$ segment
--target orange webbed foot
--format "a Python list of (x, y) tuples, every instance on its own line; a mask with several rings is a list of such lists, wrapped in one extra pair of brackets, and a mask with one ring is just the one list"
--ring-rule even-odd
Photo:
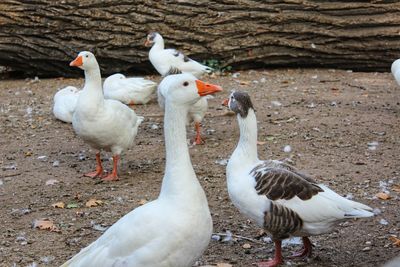
[(116, 174), (110, 173), (110, 174), (102, 178), (102, 180), (109, 181), (115, 181), (119, 180), (119, 178)]
[(94, 178), (101, 177), (103, 173), (103, 170), (98, 170), (84, 174), (85, 178), (86, 177)]

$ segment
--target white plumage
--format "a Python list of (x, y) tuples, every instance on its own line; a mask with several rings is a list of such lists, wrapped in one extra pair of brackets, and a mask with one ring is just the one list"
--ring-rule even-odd
[[(160, 84), (160, 92), (166, 101), (164, 127), (166, 150), (166, 167), (160, 194), (157, 199), (135, 209), (123, 217), (109, 228), (103, 235), (63, 265), (61, 267), (86, 267), (90, 266), (103, 267), (190, 267), (206, 248), (210, 240), (212, 232), (212, 221), (205, 194), (197, 179), (192, 166), (186, 141), (185, 122), (188, 111), (190, 105), (198, 100), (202, 91), (196, 87), (195, 77), (188, 74), (180, 74), (166, 77)], [(220, 87), (216, 87), (210, 93), (221, 91)]]
[[(208, 109), (208, 99), (212, 99), (214, 97), (210, 95), (206, 95), (208, 96), (201, 97), (197, 102), (192, 105), (191, 106), (187, 115), (186, 124), (186, 125), (190, 125), (191, 122), (194, 122), (195, 126), (196, 136), (193, 143), (196, 145), (201, 145), (204, 141), (201, 137), (201, 123)], [(157, 93), (159, 106), (164, 110), (165, 106), (165, 102), (164, 97), (160, 93), (158, 89)]]
[(391, 66), (391, 70), (392, 74), (394, 77), (398, 85), (400, 85), (400, 59), (398, 59), (394, 61)]
[(103, 179), (110, 180), (117, 180), (117, 165), (121, 152), (132, 145), (137, 133), (139, 126), (143, 120), (143, 117), (137, 116), (134, 111), (125, 105), (118, 101), (110, 99), (104, 99), (100, 71), (99, 66), (93, 54), (85, 51), (80, 53), (76, 59), (71, 64), (71, 66), (77, 66), (85, 70), (85, 85), (78, 99), (77, 105), (72, 120), (72, 125), (77, 135), (98, 151), (96, 156), (97, 164), (96, 171), (86, 175), (92, 177), (101, 176), (103, 171), (100, 159), (100, 150), (111, 151), (113, 155), (114, 167), (112, 173)]
[(313, 179), (301, 173), (291, 166), (279, 161), (274, 160), (262, 161), (258, 159), (257, 148), (257, 121), (250, 98), (246, 93), (233, 92), (228, 101), (224, 102), (236, 113), (240, 131), (240, 140), (227, 165), (227, 183), (229, 195), (234, 205), (246, 216), (271, 233), (275, 242), (275, 260), (260, 263), (259, 266), (276, 266), (282, 263), (281, 246), (281, 240), (290, 236), (303, 236), (304, 250), (298, 256), (309, 256), (311, 252), (311, 244), (307, 236), (323, 234), (332, 231), (334, 226), (345, 219), (368, 217), (373, 216), (372, 209), (364, 204), (349, 200), (339, 195), (324, 185), (316, 183)]
[(147, 46), (152, 45), (152, 47), (149, 52), (149, 59), (152, 64), (155, 68), (162, 76), (166, 76), (170, 74), (185, 73), (190, 73), (198, 78), (205, 73), (212, 71), (212, 68), (206, 66), (199, 63), (198, 62), (187, 57), (181, 52), (174, 49), (164, 49), (164, 41), (161, 35), (156, 32), (151, 32), (147, 37), (146, 44)]
[(76, 106), (78, 97), (80, 93), (79, 89), (73, 86), (68, 86), (60, 90), (54, 95), (53, 102), (53, 113), (56, 118), (60, 120), (69, 123), (73, 122), (72, 121), (72, 116)]
[(144, 104), (148, 103), (151, 99), (153, 93), (157, 87), (157, 84), (153, 81), (138, 77), (133, 77), (127, 78), (122, 74), (118, 73), (112, 75), (105, 79), (103, 87), (104, 89), (104, 97), (107, 99), (112, 99), (117, 100), (123, 103), (129, 105), (136, 104)]

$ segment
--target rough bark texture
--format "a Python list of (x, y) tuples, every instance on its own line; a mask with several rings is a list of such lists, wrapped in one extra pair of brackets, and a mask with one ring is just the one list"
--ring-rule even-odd
[(108, 74), (119, 71), (135, 73), (154, 71), (147, 58), (148, 49), (143, 44), (148, 31), (158, 31), (164, 36), (167, 47), (178, 48), (194, 59), (217, 59), (225, 65), (244, 68), (289, 66), (296, 67), (322, 67), (385, 71), (389, 70), (391, 61), (400, 56), (400, 1), (325, 1), (277, 0), (273, 1), (229, 0), (208, 1), (202, 0), (179, 0), (171, 1), (141, 0), (135, 1), (119, 0), (89, 1), (64, 0), (60, 1), (46, 0), (1, 0), (0, 5), (0, 65), (9, 66), (28, 75), (63, 76), (82, 75), (77, 71), (67, 65), (81, 49), (94, 51), (102, 68), (103, 74)]

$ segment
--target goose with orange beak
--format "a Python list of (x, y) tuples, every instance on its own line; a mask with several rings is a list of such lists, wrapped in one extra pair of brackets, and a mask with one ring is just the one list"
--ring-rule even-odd
[(181, 74), (165, 77), (159, 86), (159, 91), (165, 101), (164, 130), (166, 157), (165, 170), (160, 193), (157, 199), (138, 207), (127, 214), (110, 227), (104, 234), (65, 263), (61, 267), (85, 267), (89, 266), (104, 267), (116, 266), (143, 267), (191, 267), (206, 249), (211, 239), (212, 231), (212, 220), (206, 196), (197, 178), (192, 165), (186, 139), (185, 122), (191, 105), (198, 101), (201, 96), (219, 92), (223, 89), (216, 85), (207, 84), (196, 80), (195, 76), (188, 74)]
[[(86, 174), (84, 175), (92, 178), (101, 177), (105, 180), (113, 181), (118, 179), (118, 171), (117, 173), (118, 163), (122, 151), (128, 148), (132, 145), (137, 134), (138, 128), (144, 118), (136, 115), (134, 111), (125, 105), (118, 101), (110, 99), (104, 99), (100, 69), (95, 56), (90, 52), (85, 51), (79, 53), (76, 59), (71, 62), (70, 66), (78, 67), (84, 70), (85, 76), (85, 84), (78, 98), (77, 104), (72, 119), (72, 124), (76, 134), (92, 147), (97, 150), (96, 157), (97, 166), (95, 171)], [(103, 169), (100, 154), (100, 150), (111, 151), (113, 156), (113, 171), (108, 175), (103, 178)]]

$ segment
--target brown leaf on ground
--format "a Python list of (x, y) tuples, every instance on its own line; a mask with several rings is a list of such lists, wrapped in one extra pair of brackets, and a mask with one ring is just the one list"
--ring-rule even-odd
[(60, 229), (55, 225), (53, 221), (46, 218), (44, 219), (39, 219), (34, 221), (33, 224), (33, 228), (37, 228), (41, 230), (48, 230), (52, 232), (60, 232)]
[(139, 204), (142, 205), (146, 204), (148, 201), (145, 199), (141, 199), (140, 201), (139, 199)]
[(104, 204), (103, 201), (95, 199), (90, 199), (86, 202), (85, 206), (88, 207), (93, 207), (100, 206)]
[(59, 208), (64, 209), (65, 207), (65, 203), (63, 202), (56, 202), (58, 203), (53, 203), (51, 206), (55, 208)]
[(391, 198), (390, 195), (386, 194), (387, 193), (379, 192), (381, 193), (377, 193), (376, 196), (378, 198), (383, 200), (387, 200)]
[(242, 248), (246, 249), (250, 249), (252, 247), (251, 244), (247, 243), (243, 244)]
[(217, 265), (215, 266), (220, 267), (232, 267), (232, 265), (228, 263), (217, 263)]
[(394, 236), (390, 236), (389, 238), (391, 242), (392, 241), (394, 246), (400, 247), (400, 239), (398, 239), (398, 238)]
[(400, 184), (397, 184), (393, 185), (391, 189), (396, 192), (400, 193)]

